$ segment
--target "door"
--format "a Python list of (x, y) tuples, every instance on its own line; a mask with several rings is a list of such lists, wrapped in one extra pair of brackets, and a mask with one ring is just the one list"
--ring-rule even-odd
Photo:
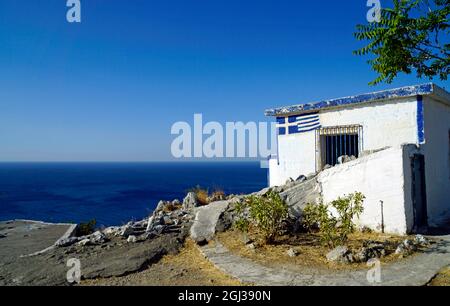
[(428, 226), (427, 217), (426, 187), (425, 178), (425, 162), (424, 155), (420, 154), (414, 154), (411, 159), (412, 175), (412, 195), (414, 214), (414, 227), (416, 231), (422, 231)]

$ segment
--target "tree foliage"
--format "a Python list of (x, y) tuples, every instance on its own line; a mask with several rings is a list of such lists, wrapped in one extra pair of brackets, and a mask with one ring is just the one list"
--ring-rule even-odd
[(364, 25), (357, 25), (357, 31), (354, 35), (358, 41), (369, 41), (366, 46), (353, 52), (357, 55), (372, 55), (368, 62), (374, 71), (378, 73), (378, 77), (368, 84), (375, 85), (382, 82), (391, 83), (398, 74), (402, 72), (408, 74), (415, 70), (419, 78), (426, 77), (430, 79), (437, 76), (442, 80), (447, 80), (450, 64), (450, 26), (448, 20), (450, 9), (450, 0), (393, 0), (395, 7), (381, 9), (381, 22), (375, 22)]

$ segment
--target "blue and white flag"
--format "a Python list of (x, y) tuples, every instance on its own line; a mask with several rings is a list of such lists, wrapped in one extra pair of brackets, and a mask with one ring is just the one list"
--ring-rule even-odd
[(283, 135), (301, 133), (311, 131), (320, 128), (321, 126), (318, 113), (312, 113), (308, 114), (305, 114), (286, 117), (277, 117), (277, 125), (278, 135)]

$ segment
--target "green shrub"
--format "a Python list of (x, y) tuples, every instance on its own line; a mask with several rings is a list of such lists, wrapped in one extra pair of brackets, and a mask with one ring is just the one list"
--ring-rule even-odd
[[(251, 196), (246, 199), (246, 204), (249, 209), (249, 215), (251, 223), (255, 225), (255, 226), (262, 235), (265, 243), (272, 243), (282, 227), (282, 221), (288, 217), (288, 208), (286, 204), (276, 192), (270, 192), (265, 196)], [(240, 221), (243, 223), (238, 226), (244, 227), (249, 225), (249, 223), (246, 224), (245, 221)]]
[(239, 230), (245, 233), (247, 233), (249, 229), (250, 223), (250, 221), (245, 216), (245, 211), (247, 207), (246, 203), (244, 202), (238, 202), (236, 205), (235, 209), (238, 216), (238, 217), (234, 224), (234, 227)]
[[(355, 217), (359, 217), (363, 211), (363, 202), (365, 197), (362, 193), (356, 192), (344, 197), (340, 197), (327, 205), (322, 203), (318, 204), (308, 204), (303, 211), (303, 225), (310, 230), (317, 226), (318, 226), (322, 243), (332, 247), (345, 244), (348, 239), (348, 235), (355, 231), (355, 225), (353, 221)], [(334, 214), (329, 211), (335, 211)]]
[(83, 236), (91, 234), (95, 231), (96, 221), (97, 220), (93, 219), (89, 221), (84, 223), (82, 222), (78, 225), (77, 230), (76, 232), (77, 236)]

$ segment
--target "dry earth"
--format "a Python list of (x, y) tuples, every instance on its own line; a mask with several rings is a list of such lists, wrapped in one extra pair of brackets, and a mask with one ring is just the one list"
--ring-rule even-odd
[(125, 276), (82, 281), (82, 285), (111, 286), (129, 285), (130, 286), (204, 286), (208, 285), (227, 286), (232, 286), (241, 285), (241, 283), (220, 271), (216, 268), (207, 260), (203, 256), (195, 245), (193, 241), (187, 240), (183, 248), (177, 255), (166, 255), (158, 262), (151, 265), (145, 270)]

